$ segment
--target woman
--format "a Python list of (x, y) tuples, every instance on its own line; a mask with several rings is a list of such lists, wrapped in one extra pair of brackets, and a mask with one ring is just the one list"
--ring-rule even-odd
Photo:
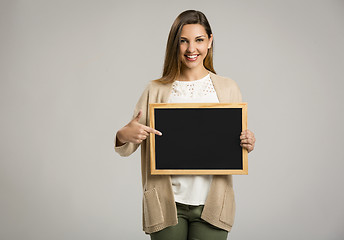
[[(116, 137), (115, 150), (122, 156), (127, 156), (133, 153), (141, 144), (141, 158), (143, 193), (143, 230), (150, 235), (152, 240), (187, 239), (226, 239), (234, 221), (235, 205), (231, 175), (201, 176), (178, 176), (150, 175), (149, 148), (150, 141), (148, 137), (150, 133), (161, 135), (162, 133), (155, 129), (148, 127), (149, 121), (148, 107), (149, 103), (184, 102), (242, 102), (241, 94), (237, 85), (233, 80), (216, 75), (213, 65), (213, 35), (209, 24), (204, 14), (194, 10), (183, 11), (172, 24), (168, 39), (162, 78), (150, 82), (141, 96), (135, 108), (133, 119), (125, 126), (117, 132)], [(254, 149), (255, 141), (254, 135), (251, 131), (247, 130), (241, 133), (241, 146), (245, 148), (250, 152)], [(208, 139), (215, 142), (217, 139)]]

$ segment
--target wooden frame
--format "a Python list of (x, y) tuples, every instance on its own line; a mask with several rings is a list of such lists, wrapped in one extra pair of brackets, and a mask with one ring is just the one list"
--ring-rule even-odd
[[(232, 109), (238, 109), (234, 111), (237, 119), (235, 126), (241, 125), (241, 129), (235, 128), (236, 135), (230, 137), (236, 140), (238, 138), (240, 148), (238, 148), (237, 143), (232, 144), (236, 150), (231, 152), (235, 152), (241, 158), (236, 157), (236, 166), (241, 166), (233, 168), (222, 167), (223, 162), (228, 165), (230, 161), (224, 161), (223, 155), (227, 154), (224, 149), (225, 147), (218, 147), (218, 143), (212, 139), (210, 140), (214, 147), (211, 150), (217, 154), (221, 154), (215, 159), (219, 159), (221, 167), (209, 168), (205, 169), (204, 168), (200, 169), (196, 167), (187, 167), (186, 169), (182, 169), (175, 167), (166, 167), (168, 168), (159, 167), (159, 159), (157, 159), (156, 144), (171, 147), (173, 148), (174, 143), (178, 142), (180, 140), (169, 143), (165, 143), (168, 139), (166, 132), (162, 131), (163, 135), (161, 137), (150, 132), (150, 150), (151, 172), (152, 175), (216, 175), (239, 174), (248, 174), (248, 153), (246, 149), (240, 147), (240, 136), (240, 132), (247, 129), (247, 103), (154, 103), (149, 105), (150, 127), (155, 129), (158, 124), (156, 123), (158, 115), (171, 116), (167, 119), (172, 119), (169, 125), (168, 123), (164, 125), (172, 128), (167, 132), (169, 133), (178, 131), (175, 126), (179, 123), (173, 124), (178, 120), (181, 124), (181, 116), (188, 116), (184, 114), (187, 113), (194, 119), (192, 114), (196, 113), (196, 116), (207, 116), (204, 118), (215, 119), (211, 121), (226, 121), (220, 126), (225, 126), (225, 128), (230, 128), (232, 124), (227, 124), (227, 120), (232, 121), (231, 113)], [(225, 137), (230, 135), (221, 134), (223, 127), (215, 126), (216, 124), (209, 126), (209, 123), (204, 123), (207, 125), (201, 125), (213, 128), (206, 133), (213, 134), (212, 131), (218, 127), (216, 136), (224, 135)], [(226, 118), (225, 119), (218, 117), (216, 118), (208, 116), (216, 116), (217, 112), (225, 113)], [(207, 145), (203, 148), (208, 148), (208, 137), (199, 141)], [(193, 126), (196, 124), (202, 124), (202, 120), (196, 119), (196, 121), (188, 125)], [(178, 135), (178, 139), (186, 138), (185, 129), (183, 131), (179, 132), (184, 134), (182, 138)], [(179, 149), (168, 149), (169, 152), (174, 154)], [(209, 158), (202, 160), (206, 165), (209, 164)], [(198, 111), (203, 110), (204, 115), (197, 115), (199, 113), (203, 113)], [(192, 140), (186, 141), (186, 146), (190, 141), (194, 142), (192, 137)], [(233, 162), (234, 157), (227, 156)], [(175, 164), (172, 160), (167, 163), (170, 164)], [(181, 114), (179, 118), (177, 117), (180, 112)], [(167, 159), (168, 155), (166, 153), (165, 158)], [(167, 151), (161, 151), (161, 153), (165, 153)], [(175, 115), (171, 118), (172, 113)], [(157, 128), (160, 132), (162, 129)], [(180, 146), (180, 144), (176, 144), (176, 146)], [(202, 159), (201, 155), (198, 159)], [(188, 110), (186, 112), (182, 110)], [(223, 146), (223, 140), (221, 143)], [(209, 156), (215, 156), (214, 154)], [(216, 158), (212, 158), (212, 161)], [(184, 123), (179, 125), (184, 125)], [(238, 132), (239, 136), (237, 136)], [(200, 161), (196, 163), (202, 162)]]

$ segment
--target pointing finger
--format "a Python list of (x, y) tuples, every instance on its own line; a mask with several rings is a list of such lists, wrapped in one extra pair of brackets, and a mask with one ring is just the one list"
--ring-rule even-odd
[(145, 129), (147, 132), (152, 133), (158, 135), (160, 135), (161, 137), (162, 133), (161, 132), (152, 128), (146, 126)]

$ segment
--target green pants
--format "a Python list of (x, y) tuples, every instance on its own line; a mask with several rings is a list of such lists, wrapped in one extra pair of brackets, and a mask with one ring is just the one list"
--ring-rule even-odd
[(186, 205), (177, 203), (177, 208), (178, 224), (174, 226), (168, 227), (160, 231), (151, 234), (151, 240), (214, 240), (226, 240), (228, 235), (227, 231), (216, 227), (208, 223), (200, 218), (204, 205), (196, 206)]

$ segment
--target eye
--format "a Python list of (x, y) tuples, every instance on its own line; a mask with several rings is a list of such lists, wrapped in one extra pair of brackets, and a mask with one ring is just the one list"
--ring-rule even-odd
[(195, 41), (199, 42), (203, 42), (205, 40), (201, 38), (200, 38)]
[(184, 43), (188, 41), (184, 39), (182, 39), (181, 38), (180, 43)]

